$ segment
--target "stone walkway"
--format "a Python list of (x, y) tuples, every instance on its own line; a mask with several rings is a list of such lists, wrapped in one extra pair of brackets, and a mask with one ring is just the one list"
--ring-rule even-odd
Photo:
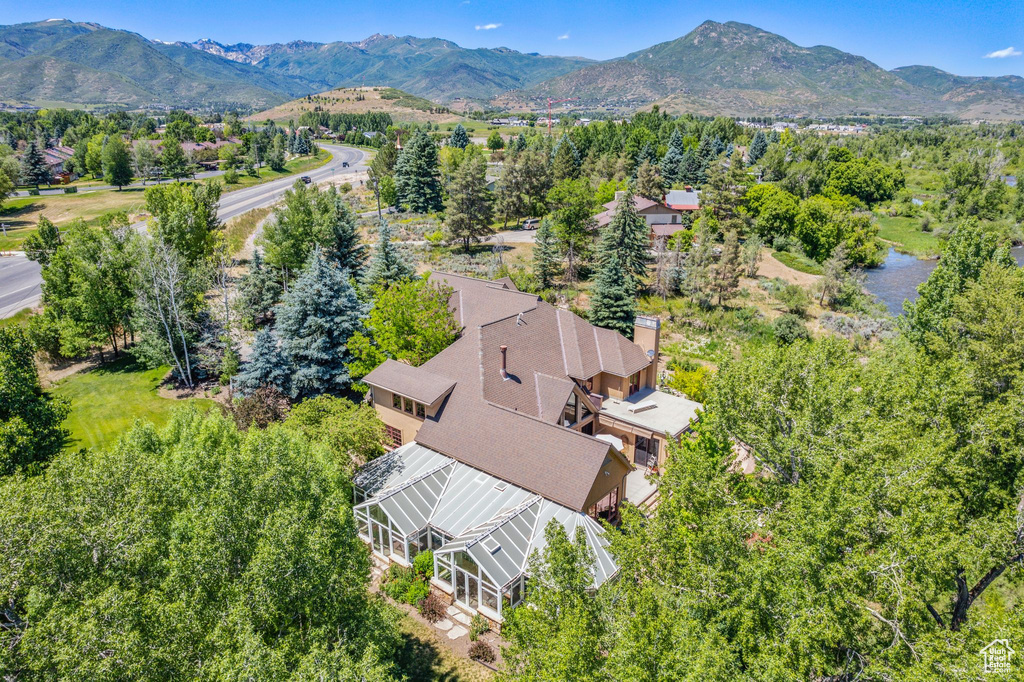
[(448, 607), (447, 611), (449, 618), (444, 619), (433, 625), (439, 629), (446, 632), (449, 639), (455, 640), (468, 635), (469, 631), (468, 627), (471, 623), (471, 618), (457, 607), (453, 605)]

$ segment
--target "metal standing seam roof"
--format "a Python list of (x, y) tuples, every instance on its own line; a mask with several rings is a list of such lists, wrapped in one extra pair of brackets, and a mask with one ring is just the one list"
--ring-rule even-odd
[(437, 553), (467, 552), (496, 585), (505, 587), (527, 569), (529, 555), (545, 547), (544, 529), (552, 517), (561, 523), (571, 538), (582, 527), (594, 557), (594, 586), (598, 587), (617, 572), (617, 567), (607, 549), (609, 544), (600, 525), (588, 516), (412, 442), (367, 465), (355, 477), (356, 485), (380, 483), (383, 471), (392, 472), (373, 496), (356, 507), (364, 508), (377, 503), (404, 535), (411, 535), (429, 525), (453, 537)]

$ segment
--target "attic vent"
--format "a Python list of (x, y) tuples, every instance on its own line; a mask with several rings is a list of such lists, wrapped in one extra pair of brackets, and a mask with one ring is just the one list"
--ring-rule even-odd
[(504, 491), (508, 488), (508, 483), (504, 481), (499, 481), (494, 485), (494, 489), (500, 491)]
[(500, 544), (492, 537), (489, 536), (483, 539), (480, 544), (492, 555), (496, 554), (501, 548)]
[(635, 414), (657, 408), (657, 403), (652, 400), (644, 400), (628, 408), (628, 412)]

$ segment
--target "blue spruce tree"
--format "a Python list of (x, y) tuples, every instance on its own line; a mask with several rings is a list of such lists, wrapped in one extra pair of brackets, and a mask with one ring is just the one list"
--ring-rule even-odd
[(292, 370), (280, 349), (277, 339), (269, 328), (264, 328), (256, 334), (251, 352), (250, 358), (242, 367), (235, 380), (237, 389), (242, 396), (250, 395), (262, 387), (273, 386), (286, 395), (289, 390), (289, 381)]
[(368, 307), (360, 301), (349, 279), (349, 273), (331, 262), (317, 246), (311, 254), (302, 273), (286, 296), (278, 312), (275, 330), (281, 340), (281, 348), (292, 369), (288, 394), (293, 398), (302, 398), (325, 394), (339, 394), (350, 385), (348, 342), (353, 333), (360, 329)]
[(670, 185), (682, 181), (684, 170), (683, 165), (685, 158), (685, 148), (681, 134), (678, 128), (674, 128), (671, 136), (667, 150), (660, 164), (662, 175)]
[(448, 145), (454, 147), (465, 149), (470, 143), (468, 135), (464, 127), (463, 127), (461, 123), (457, 124), (448, 140)]

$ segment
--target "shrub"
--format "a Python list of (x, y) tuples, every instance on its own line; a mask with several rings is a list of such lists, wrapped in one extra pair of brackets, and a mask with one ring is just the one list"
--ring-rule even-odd
[(238, 173), (233, 169), (229, 169), (225, 171), (223, 178), (226, 184), (234, 184), (238, 183), (239, 179)]
[(471, 659), (482, 662), (491, 663), (496, 660), (496, 654), (492, 646), (486, 642), (482, 641), (475, 641), (470, 646), (468, 652)]
[(427, 578), (432, 577), (434, 572), (433, 555), (432, 550), (425, 550), (417, 554), (413, 561), (413, 569), (418, 576)]
[(64, 193), (67, 194), (74, 194), (78, 192), (78, 187), (76, 186), (69, 186), (64, 188)]
[(809, 332), (803, 322), (798, 316), (791, 314), (786, 314), (781, 316), (774, 321), (772, 326), (774, 335), (777, 342), (787, 345), (801, 339), (805, 340), (810, 338)]
[(419, 611), (424, 618), (431, 623), (435, 623), (443, 619), (447, 616), (447, 606), (442, 599), (433, 593), (429, 593), (419, 604)]
[(708, 381), (710, 377), (710, 370), (705, 366), (688, 360), (680, 361), (673, 359), (667, 366), (673, 372), (666, 383), (668, 387), (684, 394), (692, 400), (703, 403), (707, 396)]
[(270, 423), (282, 421), (287, 411), (288, 402), (284, 395), (277, 389), (271, 386), (265, 386), (258, 389), (249, 395), (235, 400), (229, 409), (232, 417), (240, 430), (246, 430), (253, 425), (259, 428), (266, 428)]
[(346, 182), (338, 186), (339, 193), (346, 194), (352, 191), (352, 187), (351, 183)]
[(786, 309), (790, 313), (801, 316), (805, 314), (811, 303), (810, 296), (804, 288), (796, 284), (788, 284), (776, 292), (776, 296)]
[(405, 597), (409, 590), (412, 582), (403, 578), (392, 578), (383, 584), (383, 589), (387, 596), (396, 601), (404, 601)]
[(430, 593), (429, 583), (424, 580), (416, 580), (410, 583), (402, 599), (405, 603), (412, 605), (417, 605), (427, 597)]
[(31, 196), (39, 196), (40, 192), (38, 188), (32, 188), (28, 190), (28, 195)]
[(471, 641), (476, 642), (480, 636), (490, 630), (490, 626), (487, 620), (479, 614), (475, 614), (472, 619), (469, 630), (469, 633)]

